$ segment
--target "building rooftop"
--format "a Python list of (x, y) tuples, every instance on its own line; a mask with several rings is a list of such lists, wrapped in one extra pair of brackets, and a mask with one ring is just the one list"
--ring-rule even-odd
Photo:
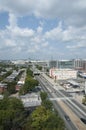
[(33, 107), (41, 105), (41, 99), (39, 95), (34, 93), (29, 94), (29, 93), (25, 95), (21, 95), (20, 98), (23, 103), (25, 108), (29, 107)]

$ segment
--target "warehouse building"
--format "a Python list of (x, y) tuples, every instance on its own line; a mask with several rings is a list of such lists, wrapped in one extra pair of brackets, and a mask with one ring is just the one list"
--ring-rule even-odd
[(50, 68), (49, 75), (50, 77), (56, 80), (63, 80), (72, 79), (76, 79), (77, 77), (77, 71), (72, 69), (59, 69), (55, 68), (57, 69), (53, 68), (51, 70)]

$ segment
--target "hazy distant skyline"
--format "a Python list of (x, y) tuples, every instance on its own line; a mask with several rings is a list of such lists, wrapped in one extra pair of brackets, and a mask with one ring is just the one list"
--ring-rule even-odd
[(78, 58), (82, 58), (86, 59), (86, 0), (35, 0), (0, 0), (0, 59), (28, 59), (29, 57), (33, 59), (35, 58), (38, 59), (67, 59)]

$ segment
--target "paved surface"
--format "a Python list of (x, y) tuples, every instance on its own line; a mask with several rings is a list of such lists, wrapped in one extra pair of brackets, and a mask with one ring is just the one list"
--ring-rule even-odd
[[(84, 108), (86, 108), (86, 106), (82, 104), (82, 100), (83, 96), (84, 95), (74, 94), (74, 99), (78, 101), (79, 103), (83, 105)], [(59, 84), (57, 83), (55, 83), (54, 79), (49, 78), (47, 75), (43, 74), (43, 76), (47, 78), (49, 82), (50, 81), (52, 84), (57, 85)], [(64, 87), (63, 87), (59, 85), (59, 88), (65, 90)]]
[[(63, 101), (59, 100), (58, 102), (59, 104), (66, 114), (68, 114), (68, 115), (73, 123), (74, 123), (77, 129), (78, 130), (86, 130), (86, 126), (80, 119), (77, 115), (78, 114), (74, 115), (76, 114), (71, 110), (69, 106), (64, 103)], [(63, 87), (59, 85), (57, 85), (56, 84), (53, 79), (52, 79), (45, 75), (43, 75), (45, 78), (46, 76), (46, 78), (52, 85), (56, 85), (57, 88), (58, 87), (59, 92), (64, 91), (65, 92), (63, 89)], [(82, 102), (82, 95), (75, 94), (74, 96), (73, 94), (74, 98), (75, 99), (80, 103)], [(54, 98), (57, 93), (54, 93), (53, 97), (54, 95)], [(53, 94), (53, 93), (52, 92), (52, 94)], [(80, 108), (79, 107), (79, 109), (80, 109)]]
[(86, 130), (86, 125), (83, 123), (82, 122), (71, 110), (67, 105), (64, 105), (66, 104), (61, 101), (59, 101), (59, 104), (69, 116), (70, 118), (74, 123), (77, 128), (77, 130)]
[(82, 104), (85, 109), (86, 109), (86, 105), (83, 105), (82, 103), (83, 95), (76, 95), (75, 98), (80, 104)]

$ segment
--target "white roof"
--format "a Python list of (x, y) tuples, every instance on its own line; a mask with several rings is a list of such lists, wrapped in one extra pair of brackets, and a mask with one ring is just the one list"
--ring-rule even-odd
[(73, 80), (68, 80), (68, 82), (74, 85), (80, 85), (78, 83)]
[(18, 81), (17, 85), (18, 84), (24, 84), (24, 81)]

